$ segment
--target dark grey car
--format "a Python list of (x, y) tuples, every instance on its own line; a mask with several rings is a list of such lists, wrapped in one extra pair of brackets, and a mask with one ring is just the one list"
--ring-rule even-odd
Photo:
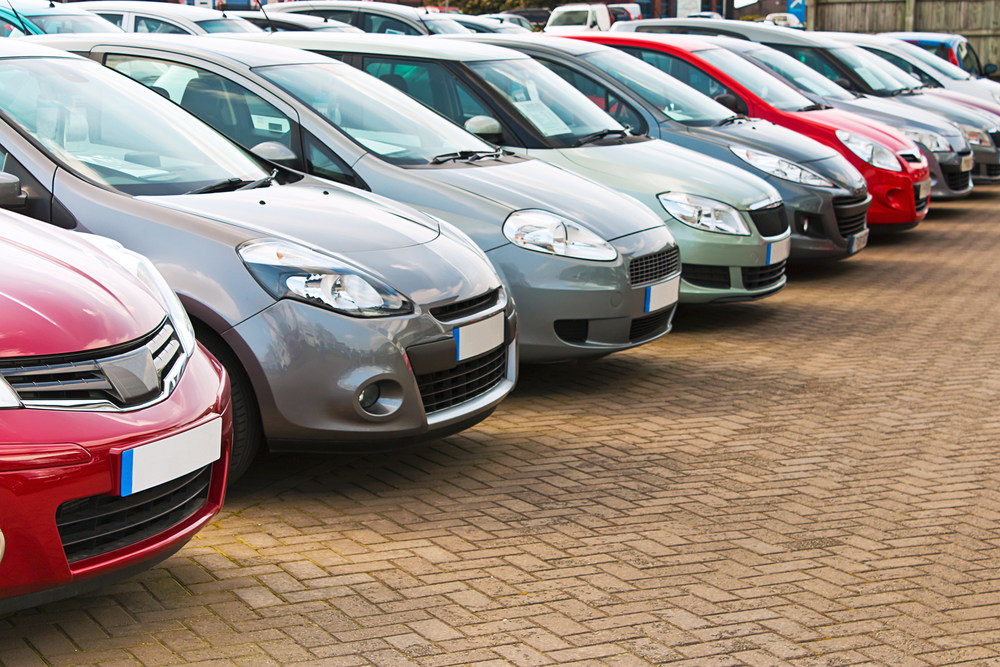
[(0, 141), (7, 178), (17, 177), (27, 197), (22, 212), (50, 224), (108, 236), (149, 257), (181, 298), (203, 342), (225, 365), (232, 379), (235, 429), (233, 475), (244, 470), (264, 435), (272, 449), (282, 451), (379, 450), (452, 433), (484, 419), (515, 384), (517, 358), (514, 308), (488, 260), (469, 238), (452, 227), (387, 199), (293, 172), (272, 171), (187, 112), (142, 85), (86, 59), (19, 40), (1, 40), (0, 51)]

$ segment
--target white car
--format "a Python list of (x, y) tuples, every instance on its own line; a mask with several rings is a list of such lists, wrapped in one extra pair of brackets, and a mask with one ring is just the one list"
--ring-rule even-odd
[(74, 7), (90, 11), (118, 26), (126, 32), (174, 34), (199, 34), (242, 32), (262, 32), (261, 28), (244, 19), (208, 8), (162, 2), (147, 2), (139, 0), (93, 0), (73, 3)]
[(550, 33), (573, 33), (583, 31), (609, 31), (612, 24), (611, 13), (606, 4), (583, 4), (561, 5), (552, 10), (543, 32)]

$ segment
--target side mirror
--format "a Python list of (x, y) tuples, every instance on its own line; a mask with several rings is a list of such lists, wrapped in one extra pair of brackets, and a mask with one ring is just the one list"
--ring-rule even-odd
[(464, 126), (466, 130), (491, 143), (498, 144), (502, 141), (502, 127), (498, 121), (492, 117), (479, 115), (481, 116), (475, 116), (466, 121)]
[(853, 87), (850, 81), (845, 78), (839, 78), (834, 81), (837, 85), (848, 90), (852, 90)]
[(714, 99), (723, 106), (737, 114), (741, 113), (736, 96), (728, 93), (717, 95)]
[(297, 162), (298, 156), (290, 149), (282, 143), (274, 141), (267, 141), (254, 146), (250, 152), (258, 157), (283, 166), (291, 166)]
[(997, 74), (998, 70), (998, 66), (993, 63), (988, 63), (983, 67), (984, 74), (988, 77)]
[(4, 172), (0, 172), (0, 208), (13, 209), (19, 209), (25, 207), (27, 196), (22, 190), (19, 177)]

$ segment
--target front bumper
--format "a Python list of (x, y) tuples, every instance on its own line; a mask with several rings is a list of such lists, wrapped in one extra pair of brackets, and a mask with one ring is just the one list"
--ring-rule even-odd
[(970, 151), (959, 153), (953, 151), (936, 153), (927, 150), (923, 145), (919, 145), (927, 161), (931, 180), (931, 198), (937, 200), (945, 200), (961, 198), (967, 196), (973, 188), (974, 163), (974, 154)]
[[(929, 209), (930, 191), (930, 177), (928, 167), (915, 165), (913, 169), (908, 166), (901, 172), (893, 172), (875, 168), (858, 160), (856, 165), (865, 177), (872, 199), (872, 203), (868, 212), (868, 226), (874, 228), (882, 228), (911, 229), (925, 218)], [(926, 182), (927, 196), (920, 196), (924, 182)]]
[(779, 191), (788, 211), (791, 234), (790, 261), (836, 260), (848, 257), (860, 250), (859, 238), (867, 234), (867, 212), (872, 200), (864, 186), (852, 191), (845, 188), (818, 188), (781, 182), (776, 179), (771, 182)]
[[(166, 400), (136, 412), (93, 412), (26, 409), (4, 411), (0, 432), (0, 464), (0, 528), (6, 549), (0, 564), (0, 613), (7, 613), (85, 592), (131, 576), (176, 552), (213, 518), (223, 504), (232, 434), (232, 419), (228, 380), (221, 366), (199, 346), (186, 368), (177, 387)], [(199, 472), (200, 494), (192, 501), (162, 518), (152, 519), (124, 505), (145, 499), (144, 493), (158, 498), (159, 486), (124, 498), (119, 495), (121, 468), (116, 452), (158, 441), (202, 426), (221, 418), (222, 456)], [(88, 503), (98, 503), (105, 523), (94, 523), (94, 540), (68, 546), (56, 523), (77, 519)], [(32, 461), (18, 462), (13, 447), (38, 447)], [(75, 523), (74, 541), (87, 533), (90, 523)], [(153, 521), (140, 532), (139, 520)], [(117, 532), (103, 535), (111, 524)]]
[[(517, 372), (517, 317), (512, 303), (501, 288), (496, 301), (457, 320), (439, 321), (425, 306), (409, 316), (385, 318), (354, 318), (285, 298), (222, 335), (239, 357), (253, 382), (270, 451), (366, 453), (396, 449), (451, 434), (484, 420), (515, 385)], [(455, 330), (478, 322), (499, 318), (502, 334), (495, 347), (457, 363)], [(449, 398), (461, 380), (476, 383), (476, 391), (459, 396), (457, 400), (439, 400), (441, 391)], [(372, 383), (379, 387), (379, 399), (368, 410), (361, 406), (361, 392)], [(437, 345), (429, 363), (424, 345)]]
[(597, 262), (572, 259), (531, 251), (509, 244), (490, 251), (488, 255), (508, 286), (518, 307), (520, 351), (522, 362), (543, 363), (598, 357), (647, 343), (670, 331), (676, 297), (647, 304), (648, 294), (675, 286), (679, 271), (667, 268), (633, 284), (630, 278), (630, 266), (674, 254), (676, 245), (664, 226), (612, 240), (620, 255), (614, 262)]
[(975, 158), (975, 166), (973, 170), (973, 184), (994, 184), (1000, 181), (1000, 145), (1000, 133), (992, 133), (991, 138), (993, 146), (986, 146), (972, 145), (973, 154)]

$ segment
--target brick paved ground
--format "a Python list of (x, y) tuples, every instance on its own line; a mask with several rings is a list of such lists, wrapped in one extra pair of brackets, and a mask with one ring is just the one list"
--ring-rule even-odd
[(831, 267), (797, 270), (787, 291), (765, 302), (682, 311), (674, 334), (641, 350), (585, 365), (527, 370), (514, 396), (485, 424), (461, 436), (402, 455), (367, 458), (272, 458), (239, 483), (219, 520), (164, 566), (95, 595), (0, 619), (0, 664), (9, 667), (44, 665), (324, 665), (532, 667), (550, 664), (625, 667), (659, 664), (708, 666), (1000, 665), (1000, 475), (997, 471), (1000, 379), (1000, 186), (957, 204), (939, 205), (917, 231), (877, 243), (860, 257)]

